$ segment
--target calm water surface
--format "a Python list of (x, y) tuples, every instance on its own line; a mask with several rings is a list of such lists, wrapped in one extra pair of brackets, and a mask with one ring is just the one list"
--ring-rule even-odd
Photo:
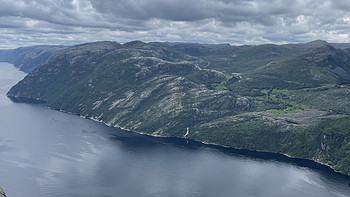
[(350, 197), (349, 178), (338, 174), (304, 167), (288, 162), (240, 155), (233, 151), (214, 148), (196, 143), (173, 139), (161, 139), (143, 136), (108, 127), (98, 123), (75, 116), (48, 109), (43, 106), (18, 103), (12, 103), (5, 95), (9, 88), (26, 75), (9, 64), (0, 62), (0, 184), (10, 197), (61, 197), (65, 196), (84, 197), (108, 197), (112, 196), (131, 197), (230, 197), (234, 196), (249, 197), (261, 196), (266, 197), (282, 196), (291, 197), (301, 196), (316, 197)]

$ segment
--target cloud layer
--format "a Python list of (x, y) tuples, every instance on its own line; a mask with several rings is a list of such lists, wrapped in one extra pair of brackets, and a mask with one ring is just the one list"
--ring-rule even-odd
[(344, 0), (199, 0), (15, 0), (0, 0), (0, 48), (9, 48), (39, 44), (64, 44), (68, 45), (99, 40), (111, 40), (123, 43), (132, 40), (155, 41), (169, 41), (215, 43), (248, 44), (299, 42), (305, 42), (317, 39), (322, 39), (332, 42), (350, 42), (349, 34), (350, 30), (350, 0)]

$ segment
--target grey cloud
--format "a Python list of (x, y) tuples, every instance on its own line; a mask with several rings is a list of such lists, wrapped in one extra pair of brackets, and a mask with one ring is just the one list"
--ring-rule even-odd
[(209, 17), (213, 17), (211, 11), (207, 9), (208, 3), (207, 1), (200, 0), (196, 1), (190, 0), (165, 1), (159, 0), (147, 0), (143, 1), (129, 0), (109, 1), (99, 0), (91, 1), (91, 4), (100, 12), (108, 13), (118, 18), (119, 17), (135, 19), (140, 20), (147, 20), (153, 18), (157, 18), (166, 20), (177, 21), (191, 21), (204, 19)]
[(117, 1), (95, 0), (90, 2), (96, 10), (102, 13), (108, 13), (116, 18), (125, 18), (141, 20), (147, 20), (155, 18), (172, 21), (194, 21), (203, 20), (209, 18), (214, 18), (221, 21), (239, 22), (244, 21), (258, 22), (267, 23), (263, 18), (268, 18), (271, 13), (272, 15), (279, 14), (286, 14), (286, 12), (290, 11), (290, 5), (285, 4), (280, 1), (252, 1), (236, 0), (230, 1), (194, 0), (179, 0), (175, 1), (153, 0), (138, 1), (134, 0), (121, 0)]
[(82, 42), (89, 42), (99, 40), (115, 40), (119, 42), (124, 42), (137, 39), (147, 41), (176, 41), (217, 43), (228, 42), (234, 44), (259, 44), (269, 42), (277, 43), (294, 42), (304, 42), (319, 39), (323, 39), (333, 42), (349, 42), (350, 22), (350, 4), (348, 0), (73, 0), (0, 0), (0, 41), (3, 48), (9, 48), (12, 40), (13, 46), (20, 46), (34, 44), (74, 44)]
[(335, 0), (337, 1), (332, 1), (331, 3), (334, 8), (342, 10), (349, 11), (350, 9), (350, 1), (346, 0)]

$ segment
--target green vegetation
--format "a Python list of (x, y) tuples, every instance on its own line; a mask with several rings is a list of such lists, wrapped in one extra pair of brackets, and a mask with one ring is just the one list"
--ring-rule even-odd
[(285, 153), (293, 156), (311, 159), (329, 164), (337, 170), (350, 174), (350, 85), (344, 82), (350, 81), (350, 58), (347, 50), (337, 49), (324, 42), (318, 41), (311, 43), (292, 45), (269, 45), (251, 46), (209, 45), (194, 44), (144, 43), (138, 41), (122, 45), (111, 42), (102, 42), (79, 45), (65, 49), (47, 63), (33, 71), (8, 92), (8, 96), (16, 101), (32, 99), (46, 102), (48, 106), (83, 116), (103, 121), (112, 126), (120, 126), (134, 131), (160, 136), (184, 137), (187, 127), (190, 131), (186, 138), (238, 148)]
[(277, 114), (291, 113), (295, 113), (300, 112), (300, 109), (299, 109), (292, 107), (288, 107), (285, 109), (280, 109), (272, 110), (274, 109), (268, 110), (267, 111), (267, 112)]
[(301, 102), (313, 108), (322, 110), (337, 114), (350, 114), (350, 85), (328, 85), (326, 86), (322, 86), (312, 89), (307, 89), (297, 90), (292, 92), (293, 97), (292, 98), (293, 101)]
[(208, 87), (209, 89), (220, 90), (218, 91), (223, 90), (229, 90), (227, 86), (230, 83), (232, 83), (232, 81), (236, 81), (238, 79), (233, 76), (226, 76), (226, 79), (225, 80), (220, 82), (221, 83), (215, 83), (208, 85)]

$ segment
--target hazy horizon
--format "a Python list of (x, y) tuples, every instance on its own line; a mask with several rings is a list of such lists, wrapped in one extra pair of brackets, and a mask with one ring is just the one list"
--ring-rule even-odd
[[(24, 47), (39, 46), (66, 46), (66, 47), (83, 44), (97, 42), (116, 42), (120, 44), (123, 44), (135, 41), (140, 41), (146, 43), (158, 43), (156, 42), (165, 43), (177, 43), (182, 44), (180, 43), (193, 44), (213, 45), (218, 44), (216, 45), (225, 44), (229, 44), (232, 46), (248, 46), (248, 45), (252, 46), (256, 45), (273, 44), (277, 45), (296, 44), (303, 44), (316, 41), (323, 41), (327, 42), (326, 40), (322, 40), (316, 39), (318, 40), (313, 40), (308, 42), (282, 43), (270, 43), (252, 44), (241, 44), (221, 43), (215, 43), (195, 42), (179, 42), (159, 41), (150, 41), (132, 40), (124, 42), (120, 42), (108, 40), (99, 40), (91, 42), (79, 43), (69, 45), (49, 44), (31, 45), (15, 47), (16, 48), (0, 48), (0, 50), (10, 50)], [(343, 43), (339, 42), (329, 42), (327, 43), (334, 44), (350, 44), (350, 42)]]
[(141, 1), (133, 0), (125, 1), (103, 0), (34, 0), (30, 1), (20, 0), (16, 1), (0, 0), (1, 5), (0, 10), (0, 48), (5, 49), (36, 45), (70, 45), (105, 40), (123, 43), (134, 40), (141, 40), (145, 42), (158, 41), (201, 43), (217, 44), (222, 43), (229, 43), (233, 45), (254, 45), (270, 43), (274, 44), (295, 43), (304, 43), (319, 39), (332, 43), (343, 43), (350, 42), (349, 34), (350, 30), (350, 1), (340, 0), (292, 1), (242, 0), (180, 0), (176, 1), (150, 0)]

